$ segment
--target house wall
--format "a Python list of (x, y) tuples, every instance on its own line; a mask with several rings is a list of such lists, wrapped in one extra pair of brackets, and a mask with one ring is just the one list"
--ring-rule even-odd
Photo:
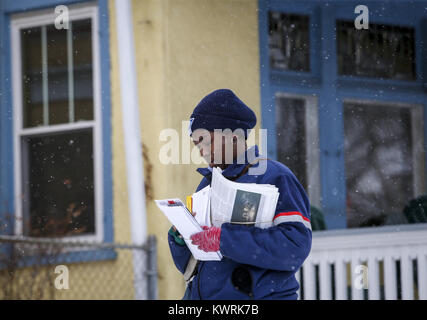
[[(60, 261), (69, 268), (69, 290), (55, 290), (54, 295), (56, 299), (133, 299), (133, 285), (132, 258), (129, 251), (118, 250), (117, 257), (112, 251), (94, 250), (88, 251), (84, 250), (64, 254)], [(56, 5), (74, 5), (80, 3), (85, 6), (92, 2), (77, 0), (46, 0), (37, 2), (33, 1), (8, 1), (0, 1), (0, 47), (7, 48), (1, 52), (1, 72), (2, 76), (1, 89), (5, 94), (1, 95), (2, 114), (0, 118), (2, 131), (2, 139), (0, 155), (3, 160), (7, 156), (8, 161), (3, 161), (0, 168), (1, 188), (0, 197), (7, 205), (1, 207), (0, 218), (4, 218), (14, 212), (13, 178), (13, 153), (11, 140), (13, 136), (12, 115), (13, 106), (11, 97), (12, 87), (10, 79), (18, 75), (12, 75), (10, 65), (13, 58), (10, 49), (10, 18), (12, 14), (28, 12), (44, 9), (53, 11)], [(111, 212), (110, 178), (110, 123), (103, 121), (110, 116), (110, 86), (109, 73), (104, 70), (109, 71), (109, 52), (108, 37), (109, 33), (108, 14), (108, 0), (98, 0), (100, 47), (101, 83), (102, 93), (101, 102), (103, 107), (102, 114), (104, 140), (103, 145), (104, 164), (103, 168), (104, 226), (103, 241), (129, 242), (128, 234), (129, 226), (126, 216), (115, 214), (114, 219), (115, 238), (113, 239)], [(46, 280), (44, 272), (48, 273), (50, 279), (55, 278), (54, 268), (41, 268), (35, 271), (27, 269), (19, 269), (16, 273), (15, 282), (7, 284), (14, 286), (20, 286), (27, 291), (18, 293), (21, 298), (34, 288), (47, 288)], [(13, 233), (13, 223), (1, 231), (8, 233)], [(19, 298), (12, 296), (8, 298)]]
[[(257, 0), (201, 0), (133, 0), (133, 17), (142, 140), (146, 148), (145, 173), (147, 192), (155, 199), (170, 197), (178, 197), (182, 199), (194, 192), (202, 177), (194, 170), (201, 165), (191, 164), (162, 164), (159, 159), (159, 151), (166, 142), (159, 141), (160, 131), (169, 128), (177, 130), (181, 139), (190, 146), (190, 138), (186, 135), (187, 127), (181, 135), (182, 121), (187, 121), (195, 106), (205, 95), (216, 89), (223, 88), (230, 88), (255, 111), (258, 118), (257, 129), (260, 124), (260, 92)], [(117, 40), (114, 0), (109, 0), (111, 60), (112, 124), (114, 229), (115, 241), (130, 241), (128, 203), (120, 97)], [(159, 299), (181, 299), (185, 286), (182, 276), (175, 267), (171, 257), (167, 240), (167, 234), (170, 224), (157, 208), (150, 197), (147, 200), (147, 213), (148, 233), (158, 236)]]

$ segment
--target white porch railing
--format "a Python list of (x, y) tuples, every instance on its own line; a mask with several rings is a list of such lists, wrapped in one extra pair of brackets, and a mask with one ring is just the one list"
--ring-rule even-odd
[(312, 300), (318, 299), (325, 300), (335, 299), (340, 300), (350, 299), (355, 300), (365, 299), (374, 300), (380, 299), (393, 300), (399, 299), (408, 300), (416, 299), (427, 300), (427, 224), (418, 224), (356, 229), (321, 231), (313, 232), (312, 251), (297, 274), (297, 278), (300, 283), (299, 299)]

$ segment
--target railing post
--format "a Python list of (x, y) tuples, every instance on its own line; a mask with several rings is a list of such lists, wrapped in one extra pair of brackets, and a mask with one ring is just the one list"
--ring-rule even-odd
[(379, 280), (379, 262), (376, 256), (378, 254), (377, 249), (370, 249), (368, 255), (368, 296), (369, 300), (379, 300), (380, 298), (380, 293), (379, 289), (380, 285)]
[(302, 300), (301, 293), (301, 288), (303, 285), (302, 281), (301, 280), (301, 273), (302, 275), (301, 267), (295, 274), (296, 280), (298, 281), (299, 285), (299, 289), (297, 291), (298, 300)]
[(363, 287), (359, 289), (356, 285), (356, 277), (360, 277), (363, 275), (356, 274), (356, 267), (361, 264), (360, 254), (359, 250), (355, 250), (352, 252), (351, 263), (351, 267), (350, 271), (351, 275), (351, 284), (352, 300), (363, 300)]
[(396, 300), (397, 298), (397, 291), (396, 268), (396, 264), (395, 260), (392, 255), (392, 251), (391, 253), (388, 249), (386, 253), (385, 252), (384, 263), (385, 295), (385, 299), (388, 300)]
[(331, 285), (331, 271), (330, 266), (328, 262), (328, 258), (326, 254), (323, 254), (320, 261), (319, 268), (319, 276), (320, 296), (320, 300), (331, 300), (332, 298)]
[(414, 288), (413, 267), (411, 255), (407, 254), (403, 254), (400, 259), (401, 265), (401, 274), (402, 296), (402, 300), (413, 300), (414, 298)]
[(427, 300), (427, 260), (425, 247), (420, 246), (418, 251), (417, 258), (418, 281), (418, 285), (419, 297), (420, 300)]
[(343, 252), (339, 252), (337, 255), (337, 259), (335, 263), (335, 284), (336, 296), (336, 300), (347, 300), (347, 270)]
[(304, 300), (315, 300), (316, 298), (316, 286), (315, 271), (315, 267), (312, 260), (311, 259), (307, 259), (303, 267), (303, 271), (304, 293)]

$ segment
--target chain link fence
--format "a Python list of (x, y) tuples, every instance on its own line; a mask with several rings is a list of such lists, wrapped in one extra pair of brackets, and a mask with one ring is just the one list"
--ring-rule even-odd
[(98, 243), (82, 241), (65, 241), (52, 239), (9, 236), (0, 235), (0, 299), (24, 300), (35, 299), (78, 299), (82, 300), (93, 299), (157, 299), (157, 245), (155, 236), (149, 236), (147, 242), (143, 245), (135, 245), (112, 243)]

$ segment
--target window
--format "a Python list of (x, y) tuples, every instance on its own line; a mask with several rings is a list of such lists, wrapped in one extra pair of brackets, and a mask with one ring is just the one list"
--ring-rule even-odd
[(54, 9), (33, 13), (20, 14), (12, 17), (12, 63), (14, 108), (14, 136), (16, 216), (15, 233), (29, 236), (52, 237), (67, 237), (79, 235), (88, 238), (99, 239), (103, 235), (101, 178), (102, 172), (101, 148), (102, 144), (99, 101), (99, 82), (97, 24), (97, 8), (93, 6), (69, 6), (69, 29), (57, 29), (54, 24), (55, 18)]
[(56, 29), (54, 25), (46, 25), (20, 29), (21, 45), (21, 54), (23, 97), (23, 128), (64, 123), (70, 123), (81, 120), (93, 120), (93, 95), (91, 22), (90, 18), (70, 22), (68, 30), (62, 29)]
[(415, 56), (415, 32), (413, 28), (388, 25), (370, 24), (367, 30), (359, 30), (355, 29), (353, 21), (337, 21), (337, 30), (338, 72), (341, 75), (348, 75), (412, 81), (416, 79)]
[(366, 102), (346, 101), (344, 106), (345, 156), (347, 203), (347, 227), (358, 227), (408, 223), (415, 222), (427, 222), (427, 215), (423, 215), (418, 221), (413, 221), (416, 207), (412, 208), (410, 202), (425, 193), (424, 168), (424, 134), (423, 111), (422, 107), (396, 104), (383, 105)]
[(277, 159), (291, 169), (309, 195), (311, 203), (320, 207), (320, 193), (319, 170), (317, 104), (316, 99), (312, 96), (302, 96), (280, 93), (276, 95), (276, 124), (277, 146)]
[[(357, 30), (354, 25), (354, 6), (326, 1), (315, 2), (279, 1), (259, 1), (260, 60), (260, 83), (263, 125), (277, 133), (269, 135), (268, 154), (291, 168), (308, 192), (311, 202), (317, 206), (321, 202), (321, 210), (328, 229), (338, 229), (402, 223), (427, 223), (426, 167), (424, 158), (426, 129), (424, 122), (424, 110), (427, 102), (422, 80), (426, 70), (422, 57), (425, 52), (425, 16), (422, 5), (414, 4), (407, 8), (403, 3), (391, 6), (369, 3), (369, 12), (382, 13), (369, 22), (369, 29)], [(405, 133), (397, 134), (386, 128), (382, 133), (374, 128), (380, 124)], [(309, 112), (318, 113), (318, 120), (311, 122)], [(405, 162), (391, 156), (393, 152), (397, 155), (405, 154)], [(319, 140), (318, 154), (309, 155), (317, 149), (310, 147)], [(409, 14), (398, 15), (404, 11)], [(367, 169), (373, 166), (372, 172)]]
[(269, 21), (269, 46), (270, 64), (272, 68), (282, 70), (299, 71), (310, 72), (310, 55), (309, 32), (309, 17), (304, 15), (287, 14), (278, 12), (270, 12), (268, 17)]

